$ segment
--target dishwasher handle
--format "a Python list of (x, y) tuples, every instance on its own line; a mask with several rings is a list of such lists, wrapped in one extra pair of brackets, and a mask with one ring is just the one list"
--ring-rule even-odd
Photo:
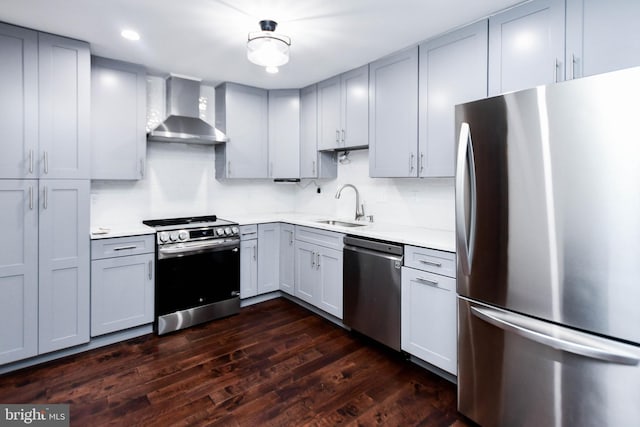
[(345, 245), (344, 248), (345, 251), (351, 251), (356, 253), (369, 255), (374, 256), (392, 261), (394, 261), (397, 268), (401, 267), (403, 260), (403, 255), (399, 255), (377, 251), (366, 248), (358, 247), (349, 245)]
[(402, 258), (403, 254), (403, 246), (394, 243), (382, 241), (365, 239), (351, 236), (345, 236), (344, 241), (344, 247), (347, 248), (367, 249), (376, 252), (398, 256)]

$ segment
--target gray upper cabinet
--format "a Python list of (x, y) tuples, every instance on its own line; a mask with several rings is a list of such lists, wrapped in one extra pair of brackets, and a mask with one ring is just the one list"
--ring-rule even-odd
[(146, 111), (146, 72), (143, 66), (92, 56), (91, 73), (91, 178), (105, 180), (135, 180), (143, 178), (146, 153), (146, 137), (145, 133)]
[(89, 216), (89, 180), (39, 180), (39, 188), (39, 317), (39, 353), (44, 353), (88, 342), (90, 330), (90, 265)]
[(418, 119), (418, 47), (414, 47), (370, 63), (369, 102), (369, 173), (371, 177), (417, 177)]
[(369, 70), (368, 64), (317, 84), (318, 107), (318, 149), (323, 150), (362, 148), (368, 146), (368, 108), (369, 104), (368, 93)]
[(318, 117), (317, 100), (317, 85), (314, 84), (300, 90), (300, 178), (335, 178), (337, 175), (337, 164), (334, 153), (318, 152), (318, 130), (317, 121)]
[(25, 178), (38, 176), (37, 164), (38, 148), (38, 36), (36, 32), (22, 28), (0, 23), (0, 108), (0, 121), (2, 154), (0, 158), (0, 178)]
[(229, 178), (268, 178), (268, 94), (267, 90), (231, 83), (224, 83), (216, 87), (215, 97), (216, 127), (226, 133), (228, 140), (225, 144), (220, 144), (215, 146), (216, 178), (220, 179)]
[(420, 45), (419, 74), (419, 92), (420, 96), (419, 115), (419, 150), (418, 173), (420, 177), (454, 177), (454, 154), (456, 143), (455, 139), (454, 120), (455, 105), (461, 103), (487, 97), (487, 62), (488, 22), (485, 20), (437, 38)]
[(287, 89), (283, 90), (270, 90), (268, 96), (268, 118), (269, 124), (268, 128), (269, 142), (269, 178), (298, 178), (300, 174), (300, 92), (296, 89)]
[(38, 180), (0, 180), (0, 222), (3, 228), (3, 244), (0, 250), (0, 365), (37, 355), (38, 350), (38, 215), (37, 206)]
[(582, 77), (640, 65), (640, 28), (639, 24), (640, 14), (640, 2), (625, 0), (567, 0), (566, 18), (567, 72), (567, 79)]
[(47, 34), (41, 33), (38, 35), (39, 51), (39, 124), (40, 177), (47, 178), (90, 179), (90, 55), (88, 43)]
[(564, 33), (565, 23), (565, 0), (535, 0), (489, 18), (489, 95), (491, 96), (563, 80), (564, 73), (565, 41)]

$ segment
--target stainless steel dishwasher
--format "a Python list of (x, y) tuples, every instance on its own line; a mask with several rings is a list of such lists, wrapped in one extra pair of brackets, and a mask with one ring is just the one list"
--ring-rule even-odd
[(403, 246), (392, 243), (349, 236), (345, 236), (344, 241), (344, 262), (343, 273), (344, 289), (343, 293), (344, 311), (343, 322), (352, 329), (361, 333), (396, 350), (400, 351), (401, 299), (401, 271), (403, 252)]

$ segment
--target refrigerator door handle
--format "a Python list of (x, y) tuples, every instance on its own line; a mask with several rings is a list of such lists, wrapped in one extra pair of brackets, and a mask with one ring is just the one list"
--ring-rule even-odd
[[(571, 353), (589, 358), (625, 365), (637, 365), (640, 361), (640, 357), (609, 344), (605, 340), (551, 324), (547, 324), (537, 320), (528, 319), (520, 315), (498, 311), (486, 308), (471, 307), (472, 314), (482, 320), (494, 326), (524, 338), (558, 350)], [(537, 328), (533, 328), (534, 322), (541, 325)]]
[[(470, 127), (468, 123), (462, 122), (460, 130), (456, 167), (455, 194), (456, 226), (457, 248), (463, 272), (465, 275), (469, 275), (471, 272), (475, 239), (476, 225), (476, 181), (475, 162)], [(465, 190), (466, 186), (465, 173), (467, 169), (467, 161), (468, 159), (470, 207), (469, 212), (470, 217), (469, 226), (469, 230), (467, 230), (465, 211)]]

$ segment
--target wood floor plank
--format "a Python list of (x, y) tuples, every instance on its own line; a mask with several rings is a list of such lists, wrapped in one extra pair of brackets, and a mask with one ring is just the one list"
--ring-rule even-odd
[(276, 299), (242, 309), (240, 314), (160, 337), (152, 334), (66, 358), (0, 376), (0, 403), (70, 403), (71, 425), (220, 426), (272, 425), (276, 426), (397, 425), (450, 426), (461, 427), (473, 424), (456, 412), (456, 393), (454, 385), (409, 362), (400, 354), (343, 329), (285, 299)]

